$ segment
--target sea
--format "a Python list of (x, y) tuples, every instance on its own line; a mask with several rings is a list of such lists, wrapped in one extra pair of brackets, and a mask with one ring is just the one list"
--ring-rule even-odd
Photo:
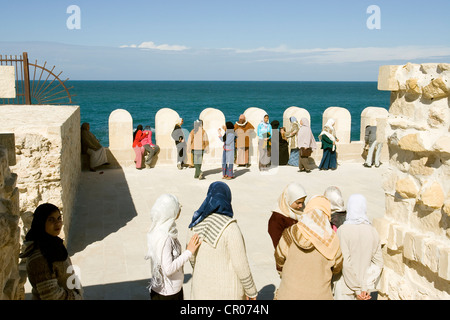
[(377, 90), (377, 82), (317, 82), (251, 81), (67, 81), (66, 86), (71, 87), (70, 92), (73, 104), (80, 106), (81, 122), (89, 122), (91, 130), (104, 146), (109, 146), (108, 123), (110, 113), (117, 109), (125, 109), (132, 115), (134, 128), (141, 123), (144, 127), (149, 124), (154, 129), (155, 115), (161, 108), (170, 108), (176, 111), (184, 120), (184, 128), (191, 130), (194, 122), (205, 108), (215, 108), (222, 111), (227, 121), (235, 122), (248, 107), (256, 107), (264, 110), (269, 114), (270, 122), (277, 119), (282, 125), (284, 111), (291, 106), (296, 106), (308, 110), (311, 117), (311, 130), (317, 138), (322, 128), (322, 115), (327, 108), (333, 106), (346, 108), (351, 113), (351, 141), (360, 141), (360, 120), (362, 111), (369, 106), (389, 109), (390, 101), (390, 92)]

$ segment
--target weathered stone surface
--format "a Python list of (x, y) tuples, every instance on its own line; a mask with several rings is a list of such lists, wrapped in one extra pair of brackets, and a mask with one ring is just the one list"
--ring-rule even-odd
[(415, 152), (423, 152), (428, 150), (424, 147), (424, 146), (419, 134), (417, 133), (411, 133), (413, 134), (408, 134), (400, 138), (398, 145), (404, 150)]
[(422, 89), (423, 92), (423, 96), (427, 99), (439, 99), (447, 97), (449, 95), (448, 80), (446, 79), (441, 78), (437, 78), (437, 79), (432, 80), (430, 84), (426, 86)]
[(444, 135), (437, 139), (433, 147), (435, 150), (441, 153), (445, 153), (450, 154), (450, 135), (446, 134), (448, 135)]
[(408, 79), (406, 82), (406, 92), (408, 93), (420, 95), (422, 93), (422, 89), (418, 84), (418, 79), (414, 78), (415, 79)]
[(444, 194), (442, 188), (442, 187), (439, 183), (435, 182), (432, 183), (432, 184), (428, 186), (424, 186), (420, 193), (420, 198), (422, 203), (428, 207), (438, 209), (442, 207), (444, 203)]
[(399, 85), (397, 80), (395, 76), (397, 71), (399, 68), (399, 66), (389, 65), (384, 65), (386, 66), (382, 66), (379, 68), (378, 85), (378, 90), (391, 91), (398, 91), (399, 89)]
[(403, 198), (416, 198), (418, 194), (419, 190), (417, 183), (410, 177), (409, 177), (402, 179), (398, 179), (396, 183), (396, 192)]
[(0, 66), (0, 98), (5, 98), (12, 99), (16, 98), (16, 92), (15, 83), (16, 85), (15, 76), (15, 67), (13, 66)]

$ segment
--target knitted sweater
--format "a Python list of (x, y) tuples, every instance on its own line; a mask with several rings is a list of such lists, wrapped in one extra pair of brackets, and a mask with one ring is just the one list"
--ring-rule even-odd
[(191, 299), (198, 300), (234, 300), (245, 299), (247, 296), (252, 298), (257, 296), (257, 290), (250, 269), (246, 253), (244, 240), (236, 220), (223, 215), (215, 214), (211, 214), (198, 224), (191, 229), (188, 233), (189, 240), (194, 233), (198, 233), (203, 242), (195, 254), (190, 259), (193, 271), (191, 294)]
[(26, 258), (26, 267), (29, 281), (32, 286), (32, 300), (83, 300), (83, 289), (79, 283), (77, 288), (76, 277), (70, 260), (68, 257), (65, 261), (59, 261), (53, 262), (53, 273), (50, 269), (47, 261), (39, 249), (34, 249), (33, 244), (29, 244), (26, 251), (21, 256), (22, 258)]

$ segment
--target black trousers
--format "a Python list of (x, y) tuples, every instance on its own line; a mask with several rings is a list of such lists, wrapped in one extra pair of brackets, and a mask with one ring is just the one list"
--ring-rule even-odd
[(151, 290), (150, 295), (151, 300), (184, 300), (183, 288), (179, 292), (173, 295), (165, 296), (155, 292), (156, 291)]

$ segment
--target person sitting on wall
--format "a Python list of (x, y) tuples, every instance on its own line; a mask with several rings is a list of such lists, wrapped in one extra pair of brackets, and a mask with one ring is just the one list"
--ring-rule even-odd
[(95, 168), (102, 165), (109, 165), (108, 159), (106, 153), (106, 149), (101, 145), (99, 141), (94, 134), (90, 131), (90, 127), (89, 123), (83, 123), (81, 127), (81, 148), (82, 154), (86, 154), (89, 155), (89, 163), (90, 171), (95, 172)]
[(152, 142), (152, 134), (151, 127), (147, 125), (144, 129), (143, 134), (144, 132), (144, 137), (141, 141), (143, 147), (144, 147), (145, 151), (147, 154), (147, 158), (145, 162), (145, 164), (151, 166), (152, 161), (154, 156), (158, 155), (160, 151), (160, 147)]
[[(374, 163), (377, 168), (380, 166), (380, 155), (382, 147), (382, 142), (377, 141), (377, 131), (376, 120), (372, 120), (371, 124), (366, 126), (365, 131), (365, 146), (364, 148), (368, 150), (367, 156), (364, 166), (370, 168)], [(375, 160), (373, 158), (375, 152)]]

